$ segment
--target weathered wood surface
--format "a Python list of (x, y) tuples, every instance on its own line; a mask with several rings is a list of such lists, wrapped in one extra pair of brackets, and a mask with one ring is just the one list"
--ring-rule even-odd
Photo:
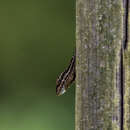
[(123, 7), (122, 0), (77, 0), (76, 3), (76, 63), (76, 110), (75, 129), (78, 130), (120, 130), (122, 126), (121, 125), (121, 83), (121, 76), (120, 78), (121, 70), (121, 46), (123, 39)]

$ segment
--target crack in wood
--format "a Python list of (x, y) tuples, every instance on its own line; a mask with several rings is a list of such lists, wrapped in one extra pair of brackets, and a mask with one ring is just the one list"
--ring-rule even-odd
[(129, 11), (128, 10), (129, 4), (129, 0), (123, 0), (124, 12), (123, 25), (123, 48), (124, 50), (127, 49), (128, 43), (128, 15)]
[(121, 116), (120, 122), (121, 120), (120, 124), (121, 122), (120, 126), (121, 124), (120, 129), (123, 130), (124, 122), (124, 74), (123, 61), (123, 51), (121, 47), (121, 58), (120, 67), (120, 71), (121, 75), (120, 73), (121, 78), (120, 76), (121, 84), (121, 92), (120, 90), (121, 98), (121, 103), (120, 101), (121, 109), (120, 113), (121, 112), (120, 118)]
[(121, 105), (120, 103), (121, 107), (121, 125), (120, 127), (122, 127), (119, 129), (124, 130), (124, 89), (125, 85), (124, 80), (125, 76), (124, 78), (125, 73), (124, 75), (125, 71), (124, 73), (124, 66), (123, 68), (124, 62), (123, 55), (125, 50), (127, 49), (128, 45), (128, 15), (129, 11), (128, 10), (129, 4), (129, 0), (123, 0), (124, 11), (123, 22), (123, 41), (121, 49), (121, 60), (120, 67), (121, 71), (120, 69), (121, 75), (120, 74), (121, 78), (120, 76), (121, 80), (121, 94), (120, 92), (121, 96)]

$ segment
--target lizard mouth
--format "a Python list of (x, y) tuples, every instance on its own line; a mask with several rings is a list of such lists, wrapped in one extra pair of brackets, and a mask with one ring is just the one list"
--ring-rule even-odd
[(64, 85), (59, 92), (58, 90), (57, 92), (57, 96), (63, 95), (66, 91)]

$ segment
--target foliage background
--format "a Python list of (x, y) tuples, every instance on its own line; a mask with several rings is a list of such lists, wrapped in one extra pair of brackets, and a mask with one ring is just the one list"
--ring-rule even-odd
[(60, 72), (62, 72), (68, 64), (73, 53), (75, 44), (75, 2), (72, 0), (29, 0), (18, 0), (20, 1), (12, 0), (1, 0), (0, 3), (0, 130), (74, 130), (74, 101), (75, 103), (74, 94), (74, 84), (64, 96), (57, 97), (55, 93), (55, 81)]

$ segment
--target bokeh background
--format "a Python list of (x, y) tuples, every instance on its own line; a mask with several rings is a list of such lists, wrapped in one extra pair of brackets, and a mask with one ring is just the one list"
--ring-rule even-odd
[(74, 96), (75, 92), (75, 85), (73, 84), (69, 90), (63, 96), (57, 97), (55, 91), (56, 86), (55, 83), (57, 77), (65, 68), (68, 64), (74, 51), (75, 43), (75, 0), (8, 0), (1, 0), (0, 3), (0, 130), (74, 130), (74, 113), (75, 109), (74, 104), (75, 100)]

